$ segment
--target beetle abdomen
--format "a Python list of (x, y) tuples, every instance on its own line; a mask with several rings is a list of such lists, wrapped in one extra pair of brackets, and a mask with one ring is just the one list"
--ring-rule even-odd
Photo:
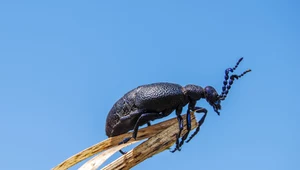
[[(134, 101), (135, 99), (135, 93), (136, 89), (133, 89), (127, 93), (116, 102), (111, 109), (108, 114), (106, 120), (105, 130), (107, 136), (113, 136), (128, 132), (128, 131), (132, 129), (132, 127), (128, 127), (128, 124), (132, 123), (127, 121), (135, 121), (131, 119), (131, 120), (120, 122), (120, 118), (127, 115), (132, 111), (135, 109)], [(123, 125), (121, 124), (127, 124), (127, 126), (119, 127)]]
[(151, 84), (138, 87), (136, 93), (135, 105), (139, 108), (146, 108), (146, 109), (158, 111), (158, 112), (163, 111), (166, 109), (170, 109), (170, 107), (175, 107), (174, 110), (177, 106), (182, 105), (186, 105), (187, 101), (186, 97), (184, 95), (182, 86), (181, 86), (177, 84), (169, 83), (153, 83), (155, 84)]

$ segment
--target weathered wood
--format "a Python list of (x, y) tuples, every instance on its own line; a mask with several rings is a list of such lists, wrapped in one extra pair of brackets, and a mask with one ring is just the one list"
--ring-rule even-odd
[[(115, 161), (103, 168), (104, 169), (128, 169), (132, 167), (146, 159), (162, 151), (167, 149), (175, 143), (176, 139), (176, 134), (178, 131), (178, 123), (177, 118), (172, 118), (172, 119), (150, 126), (139, 130), (137, 140), (130, 140), (127, 144), (118, 145), (119, 142), (123, 140), (123, 139), (132, 135), (132, 132), (109, 138), (74, 155), (53, 168), (53, 170), (63, 170), (67, 169), (80, 162), (98, 153), (103, 152), (82, 166), (81, 170), (93, 169), (97, 169), (104, 161), (121, 148), (123, 148), (131, 144), (147, 138), (149, 139), (119, 158)], [(198, 125), (192, 112), (192, 130)], [(186, 131), (185, 126), (182, 134), (185, 134)], [(183, 120), (185, 119), (185, 115), (183, 115)], [(187, 123), (184, 121), (184, 126)]]
[[(148, 158), (149, 158), (165, 150), (170, 148), (176, 141), (176, 135), (178, 131), (178, 123), (176, 123), (162, 131), (156, 135), (150, 138), (127, 153), (103, 168), (102, 170), (126, 170), (131, 168), (135, 166)], [(193, 114), (192, 115), (192, 129), (196, 128), (197, 127), (197, 123)], [(186, 129), (184, 128), (182, 135), (186, 133)], [(185, 120), (185, 117), (182, 118)], [(186, 124), (185, 122), (184, 125)]]

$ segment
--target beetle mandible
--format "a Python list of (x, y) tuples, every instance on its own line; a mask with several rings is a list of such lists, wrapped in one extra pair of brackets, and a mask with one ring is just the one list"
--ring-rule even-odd
[[(235, 70), (243, 59), (244, 58), (240, 58), (234, 67), (225, 70), (225, 79), (223, 82), (222, 93), (219, 95), (213, 87), (209, 86), (203, 88), (197, 85), (190, 84), (183, 87), (177, 84), (171, 83), (156, 83), (139, 86), (136, 88), (128, 92), (115, 103), (108, 114), (106, 121), (106, 135), (109, 137), (115, 136), (126, 133), (131, 130), (133, 130), (132, 136), (124, 139), (120, 144), (128, 142), (132, 138), (136, 139), (139, 126), (146, 124), (150, 125), (150, 121), (168, 116), (175, 110), (179, 126), (179, 131), (176, 138), (176, 147), (172, 152), (180, 149), (187, 137), (191, 129), (190, 112), (196, 110), (197, 113), (204, 113), (203, 117), (198, 121), (198, 126), (187, 142), (191, 140), (198, 132), (205, 119), (207, 112), (206, 108), (196, 107), (196, 102), (201, 99), (205, 99), (213, 108), (216, 113), (220, 116), (221, 105), (221, 101), (225, 99), (235, 79), (238, 79), (251, 71), (250, 69), (245, 71), (239, 75), (234, 74), (229, 77), (229, 73)], [(179, 142), (180, 136), (183, 129), (183, 121), (181, 115), (183, 107), (187, 105), (188, 103), (187, 116), (187, 128), (188, 132), (182, 137), (181, 142)]]

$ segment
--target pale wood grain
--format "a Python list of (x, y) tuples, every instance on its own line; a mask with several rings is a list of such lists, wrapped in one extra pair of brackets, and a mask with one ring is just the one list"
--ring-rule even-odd
[[(118, 159), (114, 162), (106, 166), (104, 169), (108, 169), (111, 167), (116, 168), (121, 167), (125, 168), (132, 167), (137, 164), (150, 157), (168, 148), (173, 145), (176, 139), (176, 134), (178, 131), (178, 123), (177, 118), (172, 118), (172, 119), (150, 126), (139, 130), (137, 140), (130, 140), (127, 144), (119, 145), (117, 144), (121, 141), (126, 137), (131, 136), (131, 132), (117, 136), (109, 138), (74, 155), (69, 158), (52, 169), (55, 170), (63, 170), (67, 169), (91, 156), (101, 152), (105, 155), (104, 156), (101, 154), (95, 158), (94, 157), (92, 161), (86, 162), (94, 165), (85, 164), (83, 167), (97, 168), (99, 166), (107, 159), (109, 154), (111, 155), (115, 152), (121, 148), (125, 147), (133, 142), (136, 142), (147, 138), (151, 138), (149, 139)], [(192, 129), (196, 128), (196, 124), (195, 118), (193, 113), (192, 115)], [(117, 146), (119, 147), (106, 152), (103, 152), (104, 151)], [(186, 129), (184, 129), (182, 134), (186, 133)], [(183, 119), (185, 120), (185, 115), (183, 115)], [(125, 165), (119, 165), (123, 163)]]
[[(119, 169), (125, 170), (129, 169), (135, 166), (145, 160), (165, 150), (170, 148), (176, 141), (176, 135), (178, 131), (178, 124), (176, 121), (176, 123), (170, 126), (149, 139), (136, 147), (127, 153), (103, 168), (102, 170), (121, 170)], [(194, 114), (192, 114), (192, 129), (196, 128), (197, 127), (197, 123), (195, 119)], [(185, 127), (182, 134), (186, 134), (186, 130)], [(183, 116), (184, 121), (185, 120), (185, 116)], [(183, 124), (186, 125), (186, 123)]]
[(110, 157), (121, 149), (137, 142), (138, 142), (137, 139), (136, 141), (128, 142), (125, 144), (116, 146), (104, 151), (97, 155), (93, 158), (88, 161), (77, 170), (95, 170), (99, 167)]

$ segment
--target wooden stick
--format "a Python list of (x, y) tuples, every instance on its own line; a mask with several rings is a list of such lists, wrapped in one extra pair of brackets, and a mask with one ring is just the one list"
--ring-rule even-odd
[(88, 161), (77, 170), (95, 170), (99, 167), (110, 157), (117, 152), (125, 147), (126, 147), (139, 141), (131, 141), (133, 142), (128, 142), (125, 144), (116, 146), (109, 149), (105, 151), (104, 151), (98, 155)]
[[(91, 156), (108, 149), (118, 145), (119, 142), (123, 140), (123, 139), (132, 135), (132, 131), (128, 133), (117, 136), (109, 138), (76, 154), (72, 156), (55, 167), (54, 166), (53, 170), (63, 170), (67, 169)], [(169, 120), (147, 127), (139, 130), (138, 134), (137, 141), (147, 138), (151, 137), (172, 125), (176, 124), (177, 125), (177, 129), (173, 131), (176, 133), (178, 131), (178, 123), (177, 118), (174, 118)], [(185, 119), (185, 114), (183, 117), (184, 121)]]
[[(167, 128), (136, 147), (127, 153), (103, 168), (102, 170), (112, 170), (129, 169), (140, 163), (146, 159), (165, 150), (169, 148), (175, 143), (176, 139), (176, 135), (178, 132), (178, 124), (176, 121), (176, 123)], [(197, 123), (195, 119), (194, 114), (191, 114), (192, 124), (192, 129), (196, 128), (197, 127)], [(182, 136), (187, 132), (186, 128), (183, 129), (181, 137)], [(184, 127), (186, 127), (186, 122), (184, 122)], [(184, 121), (185, 119), (185, 114), (183, 117)]]

